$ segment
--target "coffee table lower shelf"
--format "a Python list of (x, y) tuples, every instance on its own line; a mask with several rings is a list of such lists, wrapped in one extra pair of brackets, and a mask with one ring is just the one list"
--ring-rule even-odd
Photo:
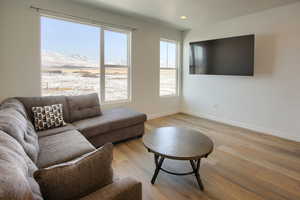
[(153, 176), (151, 180), (151, 183), (154, 184), (156, 179), (158, 175), (160, 170), (161, 170), (169, 174), (180, 176), (182, 176), (194, 174), (195, 176), (200, 189), (201, 190), (203, 191), (204, 189), (203, 184), (201, 180), (199, 172), (201, 160), (201, 158), (196, 160), (189, 160), (190, 163), (192, 168), (192, 171), (183, 173), (180, 173), (172, 172), (163, 168), (162, 167), (165, 157), (159, 155), (154, 153), (154, 159), (156, 168), (154, 172)]

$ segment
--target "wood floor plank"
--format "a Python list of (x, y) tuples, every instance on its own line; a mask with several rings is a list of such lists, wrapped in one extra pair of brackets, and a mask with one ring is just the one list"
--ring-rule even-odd
[(298, 192), (299, 186), (299, 181), (278, 173), (274, 173), (274, 171), (258, 165), (254, 163), (247, 161), (229, 153), (217, 150), (212, 157), (215, 159), (219, 160), (218, 165), (216, 168), (223, 171), (229, 171), (224, 175), (230, 177), (228, 178), (238, 179), (239, 184), (250, 189), (255, 188), (256, 192), (269, 199), (293, 199), (295, 200), (300, 198), (300, 193)]
[[(220, 123), (180, 113), (147, 121), (145, 126), (146, 134), (150, 134), (151, 130), (159, 127), (168, 126), (177, 126), (191, 128), (199, 131), (211, 138), (214, 142), (214, 152), (206, 159), (204, 159), (201, 165), (200, 172), (205, 188), (203, 192), (198, 189), (195, 177), (191, 176), (173, 176), (160, 171), (156, 182), (153, 186), (150, 182), (155, 168), (153, 158), (153, 154), (147, 152), (142, 143), (142, 138), (131, 140), (115, 145), (113, 166), (116, 176), (125, 177), (130, 176), (142, 182), (143, 186), (143, 200), (163, 200), (172, 199), (185, 200), (189, 199), (218, 200), (222, 199), (229, 200), (296, 200), (300, 199), (300, 143), (291, 141)], [(187, 162), (167, 160), (164, 163), (164, 167), (170, 170), (182, 172), (190, 170), (190, 166)]]

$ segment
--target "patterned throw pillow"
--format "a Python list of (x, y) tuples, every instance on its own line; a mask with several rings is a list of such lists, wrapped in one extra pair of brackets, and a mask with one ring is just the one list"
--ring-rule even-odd
[(66, 124), (63, 118), (63, 105), (61, 104), (54, 104), (54, 105), (39, 107), (32, 107), (32, 111), (34, 116), (34, 123), (36, 131), (40, 131), (48, 129), (55, 128), (63, 126), (67, 125)]

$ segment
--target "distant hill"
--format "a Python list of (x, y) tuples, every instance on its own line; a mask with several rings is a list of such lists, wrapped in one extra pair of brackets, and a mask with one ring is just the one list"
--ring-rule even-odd
[(94, 67), (80, 66), (68, 65), (65, 65), (61, 66), (56, 66), (55, 68), (72, 69), (89, 69), (100, 68), (98, 67)]
[(42, 51), (42, 67), (47, 68), (55, 67), (56, 68), (68, 68), (72, 69), (91, 68), (98, 68), (100, 64), (96, 62), (98, 61), (90, 60), (88, 57), (76, 54), (72, 55), (65, 55), (60, 53), (47, 51)]

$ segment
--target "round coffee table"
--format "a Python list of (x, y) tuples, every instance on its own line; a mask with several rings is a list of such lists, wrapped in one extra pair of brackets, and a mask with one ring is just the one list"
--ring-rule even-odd
[[(167, 173), (180, 176), (194, 174), (196, 177), (199, 186), (202, 191), (204, 189), (199, 173), (200, 165), (201, 158), (206, 157), (213, 151), (213, 144), (212, 140), (203, 134), (194, 130), (184, 128), (174, 127), (164, 127), (153, 130), (155, 131), (148, 134), (144, 135), (143, 140), (144, 145), (148, 150), (150, 152), (154, 153), (154, 159), (156, 168), (154, 174), (150, 183), (154, 184), (158, 174), (160, 170), (161, 170)], [(193, 170), (189, 172), (181, 173), (172, 172), (161, 167), (165, 158), (177, 160), (188, 160), (190, 163)]]

